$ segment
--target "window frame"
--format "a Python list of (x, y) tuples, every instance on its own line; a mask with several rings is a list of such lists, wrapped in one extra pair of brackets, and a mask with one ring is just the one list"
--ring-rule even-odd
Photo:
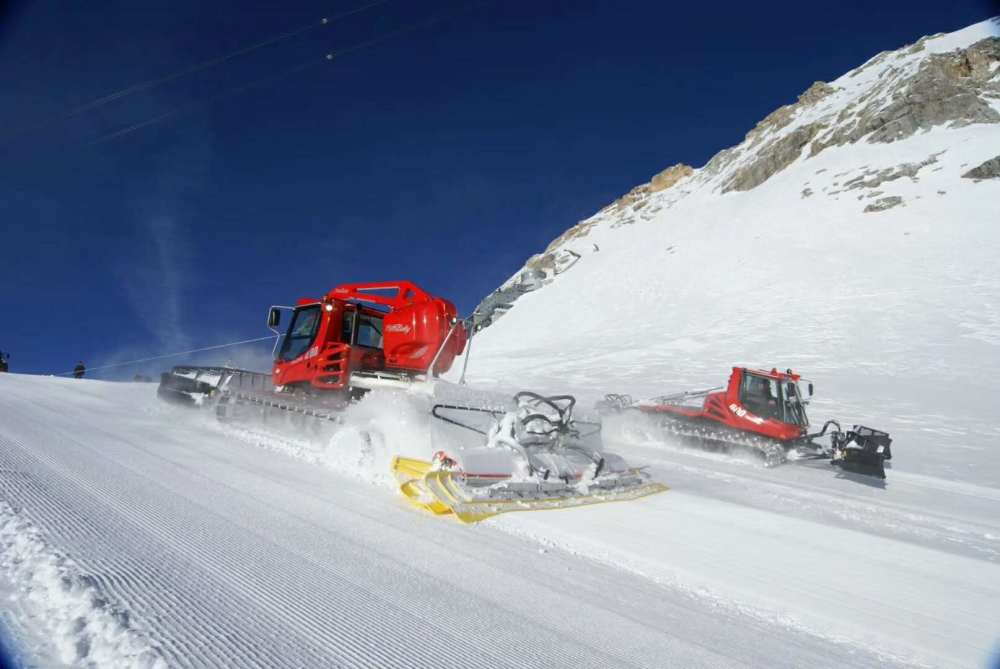
[[(304, 355), (314, 343), (321, 328), (322, 318), (322, 308), (320, 304), (313, 304), (300, 307), (295, 309), (287, 330), (283, 338), (282, 344), (278, 352), (277, 360), (281, 362), (290, 362)], [(315, 321), (309, 336), (295, 336), (293, 333), (301, 315), (308, 313), (316, 313)], [(288, 352), (292, 347), (292, 343), (301, 341), (306, 340), (300, 351), (294, 356), (289, 356)]]
[[(380, 315), (370, 314), (358, 308), (356, 324), (353, 329), (353, 345), (368, 349), (377, 350), (384, 350), (384, 336), (383, 331), (384, 317)], [(377, 335), (378, 345), (372, 346), (366, 343), (361, 343), (361, 339), (362, 329), (367, 325)]]

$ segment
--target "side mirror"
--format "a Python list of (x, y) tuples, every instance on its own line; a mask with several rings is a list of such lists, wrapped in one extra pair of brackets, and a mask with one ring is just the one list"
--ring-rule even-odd
[(268, 315), (267, 323), (268, 327), (275, 328), (280, 324), (281, 316), (280, 310), (276, 308), (271, 308)]

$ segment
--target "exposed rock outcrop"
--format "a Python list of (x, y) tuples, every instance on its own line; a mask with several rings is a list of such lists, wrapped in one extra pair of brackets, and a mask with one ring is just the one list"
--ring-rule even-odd
[(883, 87), (876, 87), (842, 112), (837, 124), (811, 147), (810, 155), (815, 155), (826, 148), (855, 142), (869, 135), (868, 142), (886, 143), (909, 137), (918, 131), (945, 124), (956, 127), (977, 123), (1000, 123), (1000, 114), (990, 105), (989, 98), (1000, 98), (1000, 78), (996, 77), (995, 63), (1000, 62), (1000, 36), (981, 40), (966, 49), (944, 54), (932, 54), (926, 57), (912, 76), (890, 70), (895, 79), (888, 89), (888, 104)]
[[(597, 216), (606, 215), (616, 216), (611, 224), (612, 228), (635, 224), (639, 210), (645, 209), (650, 202), (650, 197), (674, 187), (680, 182), (696, 173), (695, 169), (689, 165), (677, 163), (654, 175), (649, 182), (638, 185), (598, 212)], [(596, 217), (577, 224), (551, 242), (547, 249), (549, 251), (560, 247), (568, 241), (586, 236), (591, 228), (596, 222)], [(650, 207), (639, 217), (643, 220), (649, 220), (662, 206)]]
[(798, 112), (803, 109), (811, 106), (835, 92), (834, 88), (826, 82), (816, 81), (808, 89), (798, 96), (796, 103), (781, 106), (763, 119), (746, 135), (745, 140), (752, 146), (758, 144), (767, 134), (779, 130), (789, 124)]
[(903, 199), (899, 196), (890, 196), (878, 199), (873, 203), (866, 206), (863, 211), (867, 213), (883, 211), (903, 204)]
[(801, 156), (803, 148), (809, 143), (824, 126), (818, 122), (800, 127), (763, 147), (757, 154), (757, 158), (748, 165), (736, 171), (723, 189), (723, 193), (734, 190), (745, 191), (760, 185), (772, 176), (789, 165)]
[(694, 168), (689, 165), (678, 163), (653, 176), (649, 184), (649, 192), (654, 193), (663, 191), (673, 186), (683, 179), (690, 176), (694, 173)]
[(816, 81), (805, 91), (798, 96), (798, 106), (805, 106), (812, 105), (834, 93), (836, 89), (826, 82), (820, 81)]
[(976, 167), (962, 174), (962, 177), (977, 180), (995, 178), (1000, 178), (1000, 155), (988, 160)]
[(630, 206), (636, 202), (647, 197), (650, 191), (648, 183), (637, 186), (624, 195), (617, 199), (614, 204), (618, 209)]
[(585, 237), (589, 232), (599, 221), (595, 218), (591, 218), (580, 222), (568, 229), (550, 243), (546, 249), (547, 253), (559, 248), (569, 241), (575, 239)]
[(563, 249), (534, 255), (526, 262), (524, 268), (501, 287), (482, 300), (473, 313), (473, 323), (476, 328), (486, 327), (504, 314), (521, 295), (538, 289), (549, 283), (558, 275), (572, 267), (581, 257), (577, 252)]
[(904, 163), (893, 167), (880, 170), (868, 170), (858, 176), (843, 183), (843, 190), (854, 190), (864, 188), (875, 188), (884, 183), (902, 178), (909, 178), (915, 181), (920, 170), (937, 162), (937, 157), (941, 154), (934, 154), (919, 163)]
[[(910, 63), (892, 60), (920, 53), (927, 38), (902, 53), (885, 52), (848, 77), (853, 77), (868, 68), (881, 67), (880, 84), (866, 89), (853, 97), (844, 92), (842, 105), (835, 111), (809, 110), (821, 101), (842, 93), (832, 85), (816, 81), (794, 104), (781, 107), (767, 116), (750, 131), (741, 145), (717, 154), (706, 167), (707, 174), (718, 174), (733, 165), (737, 165), (723, 187), (722, 192), (749, 190), (761, 184), (796, 160), (808, 143), (808, 157), (815, 156), (827, 148), (856, 142), (865, 138), (872, 143), (893, 142), (938, 125), (959, 127), (975, 123), (1000, 123), (1000, 114), (991, 102), (1000, 98), (1000, 37), (990, 37), (978, 41), (967, 48), (947, 53), (925, 55), (921, 61)], [(753, 158), (741, 166), (739, 159), (752, 153)], [(787, 131), (795, 120), (800, 124)]]

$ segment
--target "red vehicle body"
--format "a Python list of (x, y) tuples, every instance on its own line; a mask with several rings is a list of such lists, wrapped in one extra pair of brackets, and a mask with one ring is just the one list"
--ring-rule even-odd
[[(805, 402), (799, 388), (800, 376), (790, 371), (782, 372), (775, 369), (769, 371), (734, 367), (726, 387), (720, 390), (685, 394), (656, 399), (638, 404), (637, 408), (649, 414), (664, 414), (694, 423), (711, 422), (740, 432), (755, 434), (782, 442), (797, 440), (806, 437), (809, 425), (805, 410)], [(701, 406), (691, 406), (690, 401), (703, 398)]]
[[(279, 388), (330, 391), (353, 390), (352, 377), (365, 372), (370, 376), (409, 377), (420, 374), (437, 375), (448, 370), (466, 345), (466, 330), (458, 323), (456, 308), (452, 302), (430, 294), (408, 281), (340, 285), (319, 299), (301, 298), (296, 304), (286, 333), (276, 354), (272, 373), (274, 385)], [(268, 324), (273, 329), (279, 323), (278, 306), (269, 313)]]

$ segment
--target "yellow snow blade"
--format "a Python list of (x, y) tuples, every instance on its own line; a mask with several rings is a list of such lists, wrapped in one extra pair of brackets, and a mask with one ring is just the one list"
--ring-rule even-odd
[(455, 473), (444, 470), (432, 470), (430, 463), (414, 459), (395, 457), (393, 463), (393, 469), (401, 483), (400, 490), (413, 505), (439, 515), (453, 513), (462, 522), (473, 523), (505, 512), (562, 509), (609, 502), (631, 500), (668, 490), (667, 486), (654, 482), (648, 482), (629, 488), (575, 495), (512, 499), (478, 499), (468, 495), (456, 481)]
[(513, 500), (497, 499), (476, 499), (464, 494), (461, 488), (456, 484), (454, 474), (443, 470), (427, 472), (424, 482), (429, 492), (442, 502), (463, 522), (472, 523), (506, 512), (563, 509), (608, 502), (632, 500), (667, 490), (667, 486), (659, 483), (649, 482), (630, 488), (612, 491), (601, 491), (589, 494), (572, 495), (560, 497), (533, 498), (525, 498)]
[(400, 483), (400, 490), (410, 503), (417, 507), (438, 515), (451, 514), (451, 509), (431, 495), (424, 484), (424, 478), (431, 469), (431, 463), (418, 459), (395, 456), (392, 462), (392, 469)]
[(398, 480), (402, 481), (410, 479), (421, 479), (430, 471), (432, 466), (429, 462), (422, 460), (400, 456), (395, 456), (392, 461), (391, 467)]

